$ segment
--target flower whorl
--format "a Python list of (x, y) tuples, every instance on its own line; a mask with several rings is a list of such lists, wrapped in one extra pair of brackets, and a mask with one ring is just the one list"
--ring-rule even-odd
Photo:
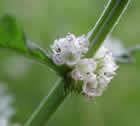
[(59, 65), (64, 64), (71, 66), (76, 64), (80, 59), (82, 56), (82, 54), (86, 53), (88, 50), (88, 41), (86, 37), (86, 36), (83, 35), (83, 36), (76, 38), (73, 34), (67, 33), (69, 34), (65, 37), (67, 38), (62, 38), (58, 40), (55, 40), (53, 45), (51, 46), (54, 54), (53, 55), (53, 61), (57, 64)]
[(111, 52), (109, 50), (102, 46), (97, 52), (94, 57), (90, 58), (84, 58), (83, 56), (88, 50), (89, 41), (88, 40), (86, 36), (84, 35), (77, 38), (72, 34), (68, 33), (68, 35), (64, 38), (57, 40), (55, 40), (53, 45), (51, 46), (53, 51), (53, 61), (58, 65), (65, 64), (70, 67), (73, 66), (72, 73), (72, 78), (75, 80), (76, 86), (81, 86), (81, 85), (76, 84), (79, 82), (77, 81), (82, 81), (82, 85), (81, 92), (87, 96), (89, 98), (91, 98), (95, 96), (101, 96), (104, 90), (110, 82), (114, 76), (116, 71), (118, 67), (115, 62)]

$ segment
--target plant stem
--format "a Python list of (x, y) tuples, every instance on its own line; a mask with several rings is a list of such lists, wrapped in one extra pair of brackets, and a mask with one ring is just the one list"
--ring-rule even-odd
[(130, 1), (131, 0), (109, 0), (108, 5), (107, 3), (106, 7), (101, 16), (92, 30), (89, 32), (88, 36), (89, 42), (90, 40), (90, 45), (88, 53), (87, 52), (86, 57), (88, 57), (89, 58), (94, 56), (96, 52), (100, 47), (103, 42), (108, 34), (109, 33), (113, 30), (115, 26), (118, 22), (120, 18), (125, 11)]
[(65, 81), (64, 79), (60, 79), (56, 84), (49, 94), (49, 95), (44, 98), (37, 109), (35, 111), (30, 118), (26, 123), (24, 126), (42, 126), (46, 125), (55, 112), (57, 111), (59, 106), (63, 103), (66, 98), (70, 93), (69, 89), (67, 92), (65, 89)]
[(42, 48), (36, 44), (28, 40), (26, 41), (26, 45), (28, 48), (29, 53), (26, 55), (29, 56), (37, 61), (39, 61), (39, 63), (46, 65), (47, 65), (47, 66), (50, 70), (55, 72), (57, 75), (62, 76), (64, 75), (65, 71), (64, 67), (58, 66), (54, 63), (50, 55), (49, 50), (47, 52)]
[[(118, 21), (126, 8), (130, 0), (109, 0), (109, 1), (103, 13), (99, 19), (95, 26), (88, 35), (88, 38), (90, 42), (90, 47), (86, 57), (92, 57), (96, 52), (100, 46), (103, 42), (108, 33), (111, 32), (111, 31), (118, 22)], [(64, 101), (70, 93), (70, 89), (66, 91), (65, 87), (67, 79), (66, 77), (66, 82), (64, 79), (60, 79), (52, 90), (49, 94), (49, 95), (45, 97), (39, 106), (36, 110), (32, 115), (31, 117), (24, 126), (43, 126), (46, 124), (48, 124), (48, 122), (53, 115), (57, 110), (58, 108)], [(49, 65), (58, 71), (56, 66), (51, 66), (52, 64), (50, 63)], [(42, 50), (41, 52), (43, 52)], [(49, 59), (48, 60), (49, 62)]]

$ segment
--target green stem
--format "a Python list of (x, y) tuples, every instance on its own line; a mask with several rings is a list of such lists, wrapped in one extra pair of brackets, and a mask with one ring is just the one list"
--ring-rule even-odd
[[(105, 9), (99, 20), (91, 31), (88, 36), (89, 41), (91, 42), (89, 50), (86, 56), (88, 57), (92, 57), (98, 49), (103, 42), (108, 33), (112, 30), (120, 17), (126, 8), (129, 2), (129, 0), (110, 0)], [(45, 97), (39, 106), (36, 110), (31, 117), (24, 126), (42, 126), (46, 124), (48, 124), (48, 122), (53, 115), (61, 104), (63, 103), (66, 98), (70, 93), (70, 90), (66, 91), (65, 87), (66, 81), (63, 79), (62, 79), (58, 81), (58, 82), (52, 90), (47, 97)], [(52, 67), (50, 63), (49, 65)], [(55, 66), (53, 66), (54, 68), (55, 70)], [(42, 56), (43, 58), (45, 57), (43, 56)], [(66, 79), (67, 81), (67, 78)]]
[(89, 32), (88, 36), (89, 42), (90, 40), (90, 45), (88, 53), (87, 52), (86, 57), (88, 57), (89, 58), (94, 56), (96, 52), (100, 47), (103, 42), (108, 34), (109, 33), (110, 33), (118, 22), (120, 18), (125, 11), (130, 1), (131, 0), (109, 0), (109, 1), (106, 7), (101, 16), (97, 22), (94, 28)]
[(26, 55), (29, 56), (37, 61), (38, 59), (39, 63), (45, 64), (43, 65), (47, 65), (48, 68), (52, 71), (56, 72), (57, 75), (62, 76), (63, 76), (65, 72), (64, 67), (58, 66), (54, 63), (50, 55), (49, 51), (48, 49), (48, 53), (42, 48), (36, 44), (28, 40), (26, 41), (26, 45), (28, 48), (29, 53)]
[(26, 123), (24, 126), (42, 126), (46, 125), (55, 112), (57, 111), (59, 106), (63, 103), (66, 98), (70, 93), (70, 91), (66, 91), (65, 86), (65, 81), (64, 79), (60, 79), (49, 94), (49, 95), (44, 98), (37, 109), (35, 111), (30, 118)]
[(26, 39), (25, 35), (20, 26), (17, 22), (15, 18), (14, 17), (9, 15), (6, 15), (1, 18), (0, 19), (0, 48), (12, 50), (18, 52), (16, 53), (20, 53), (25, 56), (31, 57), (36, 60), (37, 60), (41, 63), (45, 64), (47, 66), (52, 70), (56, 72), (57, 74), (61, 76), (64, 70), (63, 67), (60, 67), (55, 64), (52, 59), (51, 54), (50, 55), (48, 49), (47, 52), (39, 46), (36, 44)]

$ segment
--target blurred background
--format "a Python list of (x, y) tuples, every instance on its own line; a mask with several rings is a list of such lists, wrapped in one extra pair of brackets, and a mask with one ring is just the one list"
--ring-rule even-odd
[[(49, 124), (49, 126), (136, 126), (140, 125), (140, 58), (140, 54), (136, 54), (136, 64), (120, 64), (117, 76), (113, 80), (106, 91), (105, 91), (103, 96), (95, 98), (93, 101), (89, 101), (82, 96), (77, 96), (73, 94), (55, 115), (52, 120)], [(41, 45), (41, 47), (46, 48), (57, 38), (64, 37), (68, 31), (75, 34), (78, 36), (84, 33), (86, 34), (94, 25), (102, 12), (108, 0), (0, 0), (0, 17), (7, 13), (16, 16), (18, 22), (21, 26), (26, 34), (27, 38), (32, 41), (36, 43)], [(13, 122), (17, 122), (24, 124), (40, 102), (53, 86), (58, 77), (46, 67), (41, 65), (14, 52), (6, 51), (2, 50), (0, 54), (0, 84), (6, 85), (8, 87), (8, 91), (14, 98), (13, 108), (15, 108), (16, 112), (12, 119)], [(112, 34), (115, 37), (122, 40), (125, 47), (130, 47), (140, 43), (140, 13), (140, 0), (132, 0), (126, 12)]]

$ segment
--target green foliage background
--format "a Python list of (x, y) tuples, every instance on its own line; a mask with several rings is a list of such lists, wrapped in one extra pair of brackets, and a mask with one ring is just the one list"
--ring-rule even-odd
[[(140, 93), (140, 54), (136, 54), (136, 64), (121, 64), (117, 75), (110, 85), (109, 87), (102, 97), (98, 97), (92, 101), (88, 101), (87, 99), (82, 96), (72, 95), (56, 114), (53, 118), (49, 125), (52, 126), (117, 126), (138, 126), (140, 123), (140, 99), (139, 101)], [(51, 43), (52, 45), (54, 39), (65, 36), (67, 32), (71, 32), (77, 35), (77, 36), (88, 32), (93, 26), (96, 22), (104, 8), (108, 0), (39, 0), (0, 0), (0, 17), (7, 13), (16, 16), (18, 22), (21, 26), (26, 34), (27, 38), (32, 41), (39, 44), (44, 48), (47, 48)], [(16, 109), (16, 114), (13, 118), (13, 122), (19, 122), (23, 124), (28, 118), (32, 113), (44, 96), (48, 94), (49, 91), (53, 86), (58, 77), (46, 67), (41, 65), (14, 52), (9, 51), (1, 49), (0, 58), (0, 82), (8, 85), (9, 92), (11, 92), (15, 98), (14, 106)], [(140, 2), (139, 0), (132, 0), (132, 1), (128, 9), (115, 29), (112, 35), (121, 39), (124, 43), (124, 47), (130, 47), (137, 44), (140, 44), (140, 16), (139, 14), (140, 10), (139, 6)]]

